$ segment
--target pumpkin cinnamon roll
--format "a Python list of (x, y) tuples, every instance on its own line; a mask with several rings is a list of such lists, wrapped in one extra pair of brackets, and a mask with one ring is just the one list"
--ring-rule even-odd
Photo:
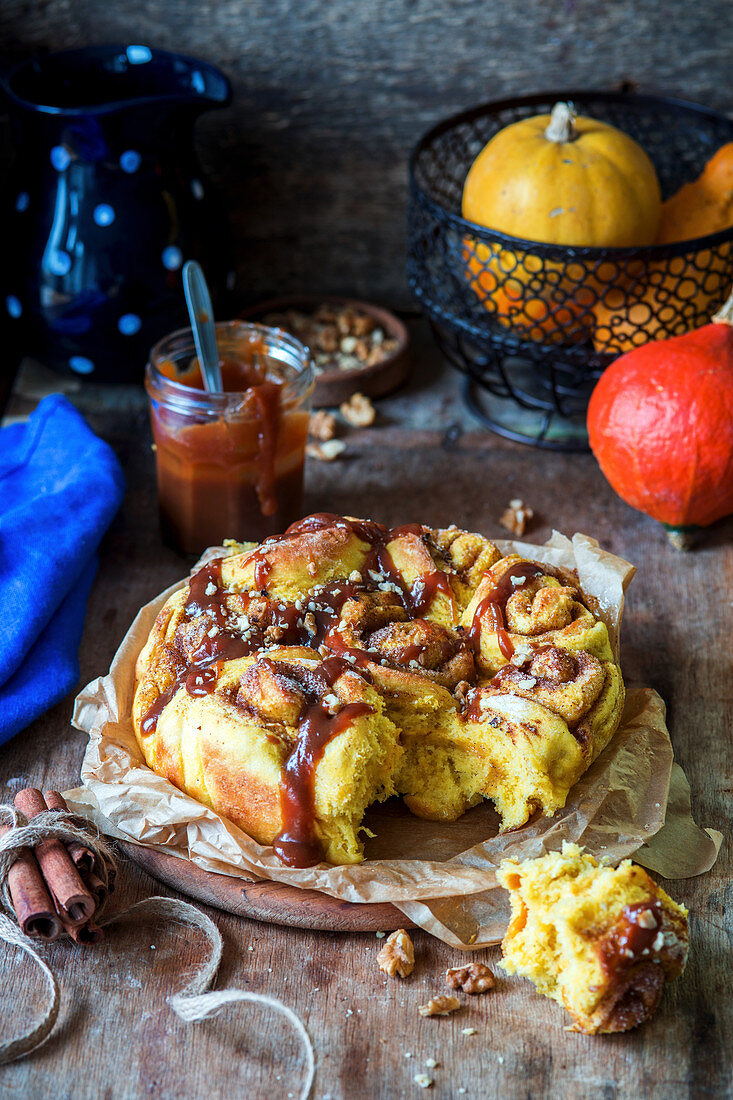
[(589, 1034), (625, 1031), (639, 1025), (655, 1011), (666, 981), (676, 978), (684, 969), (688, 947), (687, 909), (675, 903), (644, 869), (625, 860), (616, 868), (603, 866), (575, 845), (565, 843), (561, 852), (552, 852), (540, 858), (521, 862), (504, 860), (496, 877), (510, 893), (512, 918), (502, 944), (504, 970), (531, 979), (539, 992), (563, 1005), (574, 1019), (575, 1029)]
[(449, 822), (486, 797), (494, 801), (505, 829), (519, 827), (536, 811), (551, 815), (564, 804), (568, 791), (611, 738), (620, 719), (625, 691), (604, 624), (593, 612), (573, 576), (514, 555), (505, 559), (486, 538), (453, 527), (439, 531), (414, 523), (391, 529), (371, 521), (318, 513), (256, 547), (236, 548), (200, 569), (163, 607), (138, 660), (133, 716), (136, 735), (149, 766), (245, 830), (291, 865), (356, 862), (364, 855), (357, 831), (369, 803), (399, 793), (415, 814)]

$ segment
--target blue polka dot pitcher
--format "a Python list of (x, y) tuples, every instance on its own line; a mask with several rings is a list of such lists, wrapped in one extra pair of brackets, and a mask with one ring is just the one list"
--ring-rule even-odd
[(13, 117), (18, 156), (11, 173), (5, 213), (7, 252), (0, 303), (11, 344), (47, 365), (107, 382), (142, 382), (149, 348), (172, 330), (187, 324), (181, 277), (183, 262), (194, 258), (203, 265), (216, 302), (233, 282), (230, 236), (222, 209), (202, 174), (193, 145), (193, 128), (199, 113), (229, 104), (232, 92), (226, 76), (205, 62), (141, 45), (95, 47), (65, 51), (21, 64), (1, 80)]

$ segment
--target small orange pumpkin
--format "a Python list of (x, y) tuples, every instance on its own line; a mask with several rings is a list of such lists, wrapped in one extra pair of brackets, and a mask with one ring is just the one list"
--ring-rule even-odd
[[(695, 253), (694, 268), (684, 256), (675, 257), (665, 265), (652, 265), (638, 291), (631, 292), (620, 286), (608, 289), (594, 309), (595, 321), (594, 344), (597, 350), (625, 352), (646, 342), (688, 332), (696, 326), (727, 293), (730, 282), (729, 245)], [(708, 162), (698, 179), (684, 185), (663, 204), (660, 227), (656, 243), (674, 243), (709, 235), (733, 226), (733, 142), (722, 146)]]
[(591, 449), (611, 486), (627, 503), (666, 525), (675, 545), (687, 549), (693, 529), (704, 527), (733, 512), (733, 295), (709, 324), (691, 332), (662, 341), (652, 341), (618, 358), (602, 375), (590, 399), (587, 422)]
[(718, 232), (733, 225), (733, 141), (720, 148), (707, 163), (701, 174), (695, 181), (685, 184), (672, 196), (663, 203), (661, 220), (657, 243), (670, 243), (693, 239)]
[(730, 276), (727, 255), (718, 250), (706, 250), (696, 254), (697, 269), (691, 271), (685, 256), (674, 257), (664, 265), (651, 265), (644, 276), (638, 276), (634, 287), (612, 286), (603, 293), (593, 309), (595, 323), (593, 340), (596, 351), (625, 353), (650, 341), (681, 335), (694, 329), (705, 316), (709, 316), (712, 305), (722, 300), (729, 288)]

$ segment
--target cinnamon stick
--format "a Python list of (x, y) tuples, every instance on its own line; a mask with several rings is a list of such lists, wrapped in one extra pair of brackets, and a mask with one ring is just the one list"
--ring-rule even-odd
[(77, 926), (65, 925), (65, 930), (74, 941), (82, 945), (94, 945), (101, 941), (104, 936), (103, 930), (91, 919), (84, 924)]
[[(99, 865), (99, 859), (91, 849), (78, 842), (67, 843), (67, 849), (72, 860), (86, 883), (89, 887), (88, 876), (92, 874), (99, 878), (102, 869)], [(44, 792), (45, 803), (49, 810), (68, 812), (68, 804), (61, 793), (54, 790)], [(108, 881), (107, 886), (109, 894), (114, 891), (114, 880), (116, 876), (116, 871), (112, 863), (106, 863)], [(90, 892), (95, 893), (94, 888)]]
[(108, 890), (103, 881), (95, 873), (88, 873), (84, 878), (85, 884), (94, 897), (96, 902), (97, 909), (101, 909), (107, 899), (108, 894)]
[[(92, 916), (96, 908), (95, 899), (87, 888), (62, 842), (54, 837), (40, 842), (35, 848), (35, 855), (47, 887), (53, 899), (62, 922), (68, 932), (68, 924), (77, 927), (87, 922)], [(28, 788), (16, 793), (15, 805), (29, 820), (48, 809), (40, 790)]]
[[(75, 842), (67, 844), (67, 849), (72, 860), (81, 874), (94, 872), (98, 872), (94, 853), (80, 843)], [(68, 812), (68, 805), (60, 792), (51, 790), (44, 793), (44, 798), (47, 809), (57, 811)]]
[[(24, 934), (49, 942), (56, 940), (61, 933), (62, 926), (34, 855), (30, 849), (22, 849), (8, 872), (8, 884), (12, 902), (18, 922)], [(12, 830), (12, 825), (0, 826), (0, 836)]]

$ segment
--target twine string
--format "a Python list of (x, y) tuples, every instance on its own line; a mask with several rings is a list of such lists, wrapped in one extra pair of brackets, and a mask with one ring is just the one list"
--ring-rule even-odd
[[(35, 942), (22, 932), (15, 921), (7, 880), (8, 873), (20, 850), (54, 836), (66, 843), (78, 842), (93, 851), (103, 871), (103, 881), (107, 884), (108, 866), (116, 866), (111, 851), (94, 826), (74, 814), (48, 810), (29, 821), (12, 806), (0, 805), (0, 825), (13, 825), (12, 829), (0, 838), (0, 899), (13, 918), (0, 912), (0, 940), (19, 947), (37, 964), (45, 977), (49, 995), (40, 1020), (14, 1040), (0, 1040), (0, 1066), (31, 1053), (48, 1039), (59, 1016), (60, 988), (56, 977), (37, 951)], [(167, 998), (167, 1003), (180, 1019), (188, 1023), (198, 1022), (216, 1014), (230, 1004), (245, 1002), (262, 1005), (284, 1015), (298, 1035), (305, 1054), (305, 1074), (299, 1100), (308, 1100), (315, 1076), (315, 1055), (309, 1035), (299, 1016), (288, 1006), (276, 998), (239, 989), (208, 991), (218, 972), (224, 946), (218, 928), (208, 916), (191, 904), (174, 898), (153, 895), (103, 919), (99, 919), (101, 907), (93, 915), (100, 926), (109, 926), (132, 915), (139, 916), (145, 911), (149, 916), (160, 917), (194, 927), (204, 935), (209, 948), (208, 956), (185, 987)]]
[(6, 1064), (24, 1056), (41, 1045), (49, 1037), (58, 1017), (60, 1001), (60, 989), (54, 974), (37, 952), (33, 943), (8, 916), (0, 912), (0, 938), (6, 943), (20, 947), (40, 968), (45, 978), (49, 993), (47, 1002), (40, 1020), (15, 1039), (0, 1041), (0, 1065)]

